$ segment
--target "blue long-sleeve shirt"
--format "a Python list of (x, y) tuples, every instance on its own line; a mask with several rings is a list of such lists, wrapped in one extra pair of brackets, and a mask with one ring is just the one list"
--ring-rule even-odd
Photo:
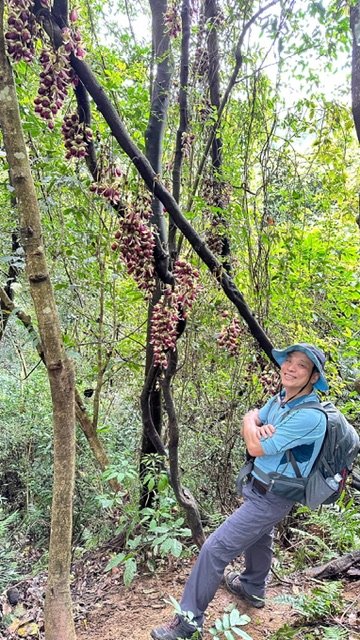
[[(326, 417), (321, 411), (311, 408), (301, 409), (301, 405), (305, 402), (314, 402), (318, 401), (317, 393), (313, 392), (290, 401), (281, 407), (281, 399), (279, 395), (270, 399), (259, 411), (259, 418), (263, 424), (272, 424), (275, 428), (275, 433), (270, 437), (262, 437), (260, 441), (264, 452), (263, 456), (256, 457), (255, 466), (265, 473), (278, 472), (293, 478), (296, 474), (291, 464), (287, 461), (285, 452), (291, 448), (302, 476), (306, 477), (310, 472), (313, 464), (320, 450), (326, 430)], [(295, 408), (299, 409), (284, 416), (289, 409)], [(252, 473), (256, 478), (256, 473)]]

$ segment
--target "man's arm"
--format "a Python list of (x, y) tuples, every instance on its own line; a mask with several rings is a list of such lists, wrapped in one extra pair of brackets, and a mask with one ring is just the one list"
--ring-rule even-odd
[(246, 444), (247, 449), (250, 455), (255, 457), (264, 455), (264, 451), (260, 443), (260, 429), (262, 425), (261, 421), (259, 417), (259, 412), (257, 408), (246, 413), (243, 418), (243, 423), (242, 434)]

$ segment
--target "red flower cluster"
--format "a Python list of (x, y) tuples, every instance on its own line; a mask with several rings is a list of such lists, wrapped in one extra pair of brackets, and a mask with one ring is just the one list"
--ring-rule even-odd
[(176, 283), (173, 289), (168, 285), (166, 286), (163, 297), (154, 307), (152, 316), (151, 331), (151, 344), (153, 345), (154, 359), (154, 365), (158, 365), (166, 369), (167, 365), (167, 351), (176, 349), (177, 329), (179, 320), (187, 317), (188, 310), (190, 310), (201, 287), (199, 280), (199, 272), (184, 260), (176, 260), (174, 267), (174, 274)]
[(8, 30), (5, 34), (5, 38), (7, 43), (7, 50), (9, 55), (14, 62), (22, 60), (28, 63), (32, 62), (35, 56), (35, 39), (38, 34), (38, 26), (31, 10), (33, 4), (32, 0), (9, 0)]
[(275, 395), (279, 390), (280, 377), (278, 371), (273, 371), (270, 367), (266, 367), (261, 373), (259, 377), (260, 382), (263, 388), (266, 395)]
[(175, 287), (175, 291), (177, 295), (177, 304), (182, 310), (182, 314), (186, 319), (187, 311), (191, 309), (196, 298), (201, 288), (201, 285), (199, 281), (199, 273), (197, 269), (193, 268), (191, 264), (183, 260), (178, 259), (174, 265), (174, 274), (176, 283)]
[(40, 54), (40, 62), (43, 68), (39, 75), (40, 79), (40, 84), (38, 90), (38, 94), (34, 101), (35, 107), (35, 112), (42, 118), (47, 121), (48, 127), (54, 129), (54, 117), (62, 106), (68, 91), (68, 87), (73, 78), (73, 73), (67, 56), (59, 49), (55, 52), (45, 49)]
[[(44, 47), (40, 55), (40, 63), (42, 67), (40, 74), (40, 83), (37, 96), (34, 101), (36, 113), (47, 122), (49, 128), (54, 129), (54, 117), (62, 106), (67, 93), (69, 84), (76, 79), (71, 68), (69, 59), (71, 52), (80, 59), (86, 55), (83, 48), (81, 35), (78, 29), (65, 27), (62, 31), (64, 44), (55, 52)], [(35, 56), (35, 40), (37, 36), (43, 35), (38, 26), (32, 10), (34, 5), (33, 0), (8, 0), (9, 7), (8, 30), (5, 35), (9, 56), (16, 62), (22, 60), (28, 63), (32, 62)], [(50, 8), (50, 0), (39, 0), (45, 10)], [(77, 18), (77, 10), (72, 10), (70, 14), (70, 22), (74, 22)]]
[(119, 229), (115, 234), (116, 241), (112, 245), (112, 250), (118, 250), (122, 260), (125, 264), (128, 272), (135, 280), (139, 288), (144, 291), (147, 296), (150, 296), (155, 286), (155, 274), (154, 257), (153, 255), (155, 244), (152, 231), (148, 223), (149, 218), (151, 214), (151, 204), (148, 199), (139, 199), (136, 207), (129, 207), (123, 218), (119, 222)]
[(116, 205), (120, 202), (121, 188), (120, 179), (122, 175), (122, 171), (120, 167), (112, 165), (110, 165), (102, 171), (101, 182), (95, 182), (90, 185), (90, 191), (102, 196), (108, 200), (111, 205)]
[(164, 23), (167, 30), (170, 36), (174, 38), (178, 36), (181, 31), (181, 21), (178, 8), (175, 1), (169, 4), (167, 10), (164, 15)]
[(150, 341), (153, 346), (153, 350), (154, 366), (158, 365), (166, 369), (167, 365), (167, 351), (176, 349), (177, 331), (177, 327), (179, 320), (179, 310), (177, 302), (177, 294), (172, 289), (170, 285), (167, 285), (162, 298), (154, 307), (152, 314), (151, 331), (151, 339)]
[(181, 145), (182, 153), (184, 157), (189, 158), (190, 156), (191, 149), (195, 139), (195, 135), (193, 133), (187, 132), (183, 132), (182, 134), (181, 141)]
[(92, 130), (84, 122), (80, 123), (78, 113), (73, 114), (65, 117), (62, 126), (62, 134), (64, 139), (64, 143), (67, 150), (65, 157), (66, 159), (77, 158), (83, 158), (88, 155), (87, 145), (92, 139)]
[[(83, 46), (81, 32), (77, 29), (66, 27), (62, 29), (65, 53), (66, 52), (69, 56), (72, 52), (77, 58), (82, 59), (86, 56), (86, 52)], [(73, 12), (70, 15), (70, 19), (74, 22), (77, 18)]]
[[(218, 345), (228, 350), (229, 354), (233, 356), (237, 356), (239, 352), (240, 343), (239, 338), (242, 332), (242, 328), (240, 323), (237, 318), (233, 318), (230, 324), (226, 326), (223, 326), (218, 336), (217, 341)], [(227, 317), (227, 312), (223, 313), (223, 317)]]

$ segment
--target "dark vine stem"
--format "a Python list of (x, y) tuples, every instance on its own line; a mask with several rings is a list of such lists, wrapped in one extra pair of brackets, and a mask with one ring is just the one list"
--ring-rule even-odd
[[(213, 203), (219, 212), (212, 215), (213, 229), (213, 239), (224, 268), (229, 275), (231, 274), (230, 253), (230, 242), (228, 237), (225, 232), (227, 226), (227, 222), (225, 217), (221, 210), (224, 211), (227, 205), (226, 186), (221, 178), (222, 168), (222, 137), (219, 131), (213, 137), (211, 148), (212, 182), (212, 193)], [(217, 0), (205, 0), (205, 14), (209, 27), (209, 32), (207, 42), (209, 62), (208, 78), (211, 104), (219, 115), (221, 101), (220, 84), (220, 61), (217, 28), (219, 17), (219, 11)], [(216, 230), (220, 223), (220, 232)]]
[[(190, 0), (183, 0), (181, 12), (182, 31), (181, 44), (180, 75), (179, 104), (179, 109), (180, 113), (179, 124), (176, 136), (176, 141), (174, 165), (172, 174), (173, 188), (173, 196), (178, 204), (180, 199), (181, 173), (183, 156), (182, 145), (183, 135), (188, 131), (188, 97), (189, 59), (190, 27)], [(176, 226), (170, 217), (169, 226), (169, 252), (172, 259), (176, 259)]]
[(169, 446), (170, 481), (178, 502), (185, 510), (187, 522), (192, 532), (193, 540), (200, 549), (205, 540), (204, 532), (202, 527), (200, 514), (195, 500), (190, 491), (182, 486), (180, 479), (178, 457), (179, 430), (175, 406), (171, 390), (171, 382), (176, 372), (177, 362), (177, 350), (170, 352), (168, 358), (168, 366), (165, 372), (164, 379), (162, 383), (162, 387), (166, 411), (168, 416)]
[(360, 42), (359, 38), (360, 26), (360, 4), (358, 1), (355, 5), (350, 7), (350, 24), (353, 38), (352, 47), (352, 69), (351, 82), (352, 104), (352, 113), (358, 140), (360, 143)]

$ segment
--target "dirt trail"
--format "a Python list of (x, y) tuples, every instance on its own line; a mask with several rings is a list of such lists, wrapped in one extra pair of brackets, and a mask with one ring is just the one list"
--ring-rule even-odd
[[(185, 561), (181, 566), (170, 568), (156, 574), (139, 576), (127, 590), (121, 583), (112, 585), (87, 613), (86, 619), (79, 622), (77, 640), (128, 640), (132, 638), (136, 640), (149, 640), (150, 630), (168, 620), (173, 616), (172, 606), (165, 602), (171, 595), (179, 601), (185, 581), (191, 567), (191, 561)], [(216, 618), (221, 617), (226, 607), (231, 603), (235, 603), (240, 611), (251, 616), (251, 622), (243, 628), (254, 640), (263, 640), (286, 622), (290, 623), (295, 617), (289, 606), (272, 603), (273, 596), (291, 591), (291, 585), (270, 585), (267, 591), (267, 603), (264, 609), (257, 610), (244, 604), (221, 586), (207, 612), (205, 627), (204, 640), (210, 640), (209, 628), (213, 625)]]
[[(95, 553), (89, 553), (73, 566), (72, 592), (77, 633), (77, 640), (150, 640), (150, 630), (174, 617), (172, 607), (167, 601), (170, 595), (179, 601), (194, 560), (169, 560), (154, 574), (141, 572), (129, 588), (125, 588), (120, 567), (107, 572), (105, 568), (109, 558), (108, 553), (99, 550)], [(248, 614), (251, 620), (243, 629), (254, 640), (265, 640), (286, 623), (292, 627), (298, 618), (289, 605), (281, 605), (274, 601), (275, 596), (282, 594), (292, 595), (307, 592), (319, 585), (319, 580), (304, 579), (304, 574), (299, 573), (283, 582), (273, 579), (267, 588), (266, 606), (260, 610), (247, 606), (221, 586), (207, 612), (204, 631), (204, 640), (209, 640), (213, 637), (209, 632), (216, 619), (221, 618), (231, 603), (235, 604), (240, 612)], [(5, 591), (0, 597), (0, 614), (12, 614), (3, 634), (0, 628), (0, 638), (33, 637), (33, 630), (26, 635), (26, 625), (31, 620), (34, 628), (38, 629), (37, 637), (44, 640), (43, 617), (43, 608), (46, 583), (46, 575), (42, 573), (18, 585), (20, 600), (19, 605), (10, 606)], [(331, 626), (337, 625), (349, 630), (346, 640), (360, 640), (360, 569), (353, 568), (351, 576), (343, 581), (343, 610), (338, 616), (327, 621)], [(241, 570), (241, 564), (233, 568)]]

